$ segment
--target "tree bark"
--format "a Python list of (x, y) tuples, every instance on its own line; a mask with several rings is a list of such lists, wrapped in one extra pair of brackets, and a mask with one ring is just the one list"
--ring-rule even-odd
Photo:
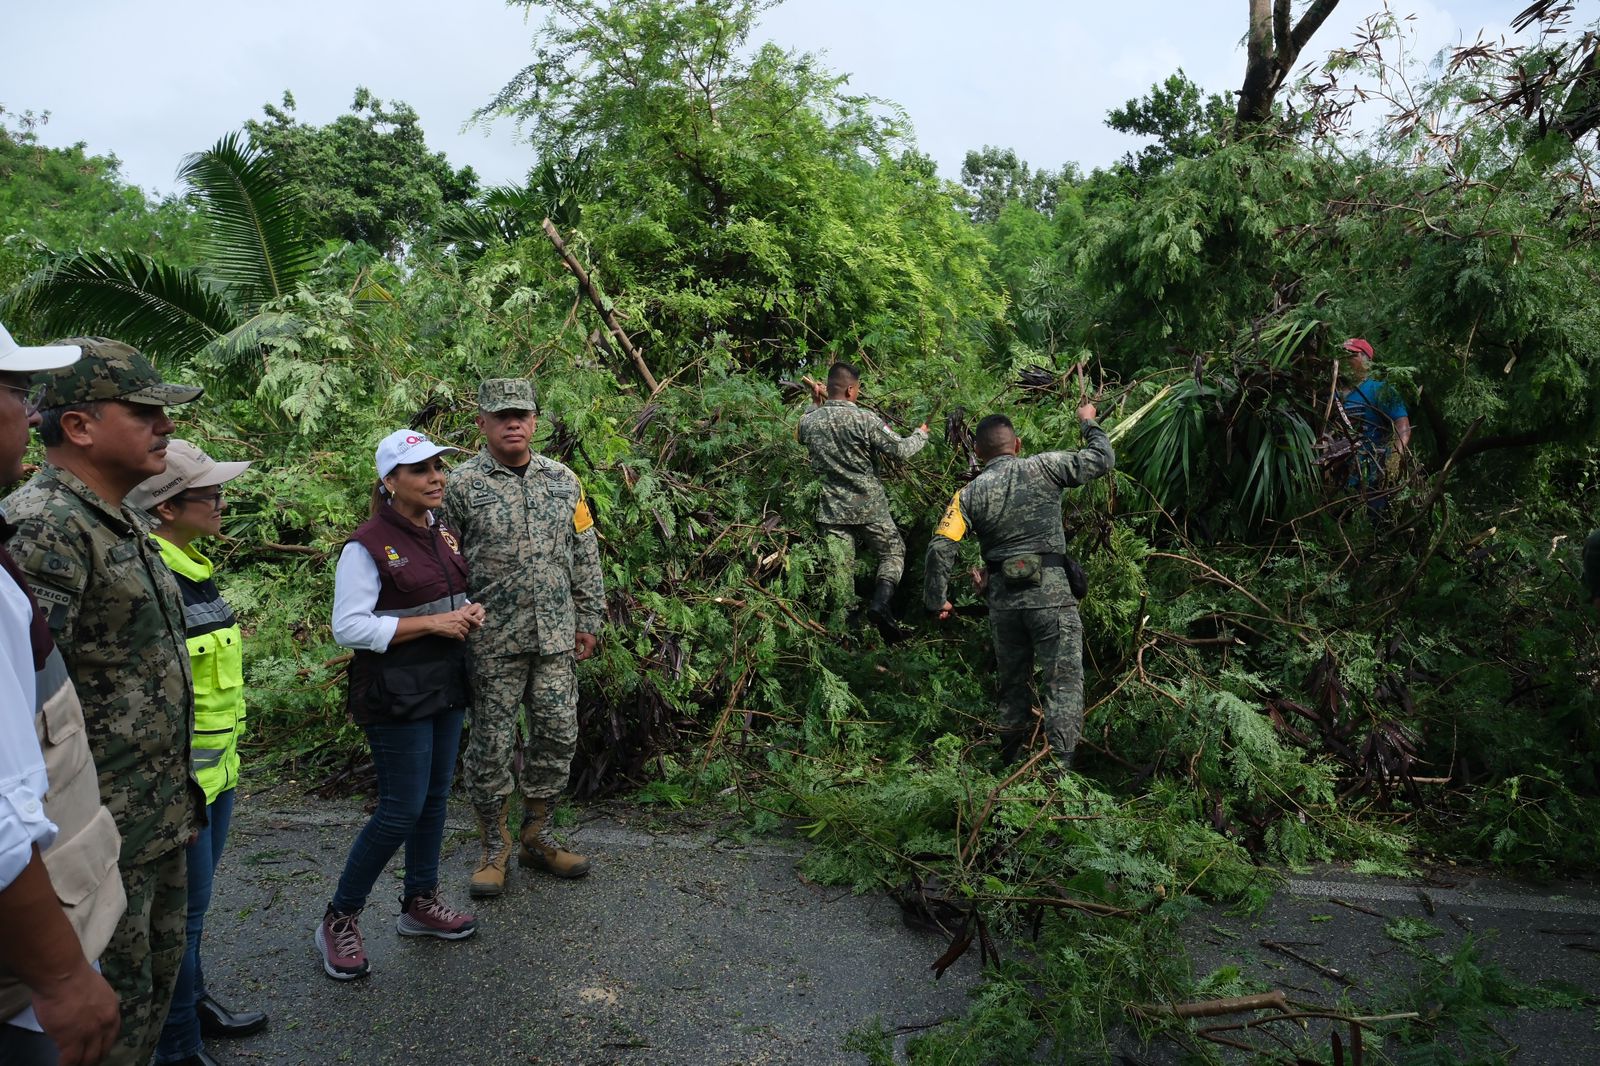
[(1237, 105), (1237, 120), (1240, 127), (1263, 123), (1270, 118), (1277, 93), (1291, 72), (1305, 46), (1338, 4), (1338, 0), (1313, 0), (1297, 24), (1293, 22), (1290, 0), (1249, 0), (1246, 70)]
[(653, 396), (659, 390), (660, 386), (639, 352), (620, 325), (614, 310), (584, 269), (576, 257), (566, 246), (558, 230), (548, 217), (542, 221), (542, 228), (568, 269), (574, 274), (583, 290), (596, 308), (610, 333), (631, 359)]

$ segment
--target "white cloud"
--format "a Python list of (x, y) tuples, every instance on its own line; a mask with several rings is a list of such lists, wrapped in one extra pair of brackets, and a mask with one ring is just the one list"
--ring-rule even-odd
[[(488, 183), (520, 179), (533, 159), (508, 122), (462, 132), (461, 125), (530, 59), (530, 41), (543, 16), (505, 7), (499, 0), (397, 0), (351, 4), (287, 0), (268, 5), (242, 0), (164, 0), (159, 5), (90, 0), (51, 4), (10, 0), (3, 22), (9, 55), (0, 69), (0, 104), (11, 110), (51, 110), (46, 143), (86, 142), (92, 151), (118, 154), (131, 181), (165, 192), (183, 155), (206, 147), (291, 89), (303, 120), (324, 123), (346, 109), (357, 84), (416, 107), (432, 144), (458, 165), (471, 164)], [(1103, 127), (1105, 111), (1141, 94), (1180, 65), (1209, 92), (1235, 88), (1242, 76), (1245, 5), (1239, 0), (1138, 0), (1112, 5), (1037, 0), (794, 0), (769, 12), (758, 35), (801, 50), (825, 52), (828, 67), (852, 74), (850, 88), (904, 105), (923, 148), (953, 177), (965, 151), (987, 143), (1012, 147), (1036, 165), (1105, 165), (1138, 143)], [(1475, 36), (1477, 27), (1506, 17), (1505, 5), (1494, 0), (1396, 0), (1397, 8), (1416, 10), (1420, 41), (1431, 50)], [(1362, 16), (1378, 8), (1377, 0), (1344, 0), (1310, 47), (1316, 55), (1345, 42)]]

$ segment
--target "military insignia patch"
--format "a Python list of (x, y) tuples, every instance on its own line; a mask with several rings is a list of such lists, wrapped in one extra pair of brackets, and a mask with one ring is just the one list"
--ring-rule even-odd
[(73, 599), (68, 593), (46, 586), (30, 583), (30, 588), (38, 605), (39, 611), (52, 631), (59, 631), (65, 624)]
[(447, 528), (441, 528), (440, 533), (441, 537), (454, 553), (460, 554), (460, 548), (459, 543), (453, 533)]

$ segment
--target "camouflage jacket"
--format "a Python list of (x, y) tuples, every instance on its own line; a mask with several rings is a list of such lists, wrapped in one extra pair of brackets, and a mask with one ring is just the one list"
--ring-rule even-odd
[(587, 502), (577, 477), (562, 463), (534, 454), (523, 477), (496, 461), (485, 449), (450, 472), (444, 503), (446, 520), (460, 534), (469, 569), (469, 597), (485, 607), (486, 621), (470, 640), (474, 655), (553, 654), (574, 649), (576, 632), (598, 632), (604, 600), (597, 537)]
[[(1053, 451), (1030, 456), (1001, 455), (988, 461), (975, 479), (955, 494), (929, 543), (925, 568), (925, 607), (937, 611), (946, 600), (948, 581), (958, 555), (958, 542), (970, 531), (977, 535), (984, 563), (996, 565), (1022, 554), (1065, 553), (1065, 537), (1061, 511), (1062, 490), (1082, 485), (1113, 470), (1115, 458), (1108, 436), (1096, 422), (1082, 423), (1087, 446), (1079, 451)], [(1039, 584), (1010, 589), (1000, 575), (991, 575), (988, 585), (988, 603), (991, 610), (1066, 606), (1075, 603), (1062, 568), (1045, 567)]]
[(860, 524), (890, 514), (887, 497), (875, 471), (875, 458), (882, 454), (905, 460), (916, 454), (928, 441), (927, 432), (920, 429), (905, 437), (898, 436), (883, 419), (849, 401), (832, 399), (804, 414), (797, 427), (796, 437), (809, 451), (811, 467), (822, 483), (817, 513), (818, 522), (845, 525)]
[(184, 844), (203, 820), (204, 798), (190, 771), (193, 694), (182, 601), (178, 585), (140, 521), (126, 508), (113, 508), (73, 474), (48, 464), (0, 505), (17, 530), (8, 547), (21, 569), (51, 630), (79, 696), (98, 774), (101, 797), (123, 835), (122, 865), (143, 865)]

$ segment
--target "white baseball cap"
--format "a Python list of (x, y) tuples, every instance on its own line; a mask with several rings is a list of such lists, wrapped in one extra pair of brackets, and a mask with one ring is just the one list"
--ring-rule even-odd
[(451, 446), (438, 445), (416, 430), (402, 429), (389, 434), (378, 445), (376, 451), (376, 466), (379, 479), (386, 477), (399, 465), (423, 462), (445, 452), (453, 452), (462, 450)]
[(31, 373), (68, 366), (77, 361), (82, 353), (79, 345), (25, 346), (18, 345), (4, 326), (0, 323), (0, 372)]
[(166, 454), (167, 468), (163, 473), (146, 480), (129, 493), (126, 503), (136, 510), (148, 510), (190, 488), (203, 488), (221, 485), (243, 474), (252, 464), (244, 461), (228, 462), (216, 461), (190, 442), (175, 438), (169, 440)]

